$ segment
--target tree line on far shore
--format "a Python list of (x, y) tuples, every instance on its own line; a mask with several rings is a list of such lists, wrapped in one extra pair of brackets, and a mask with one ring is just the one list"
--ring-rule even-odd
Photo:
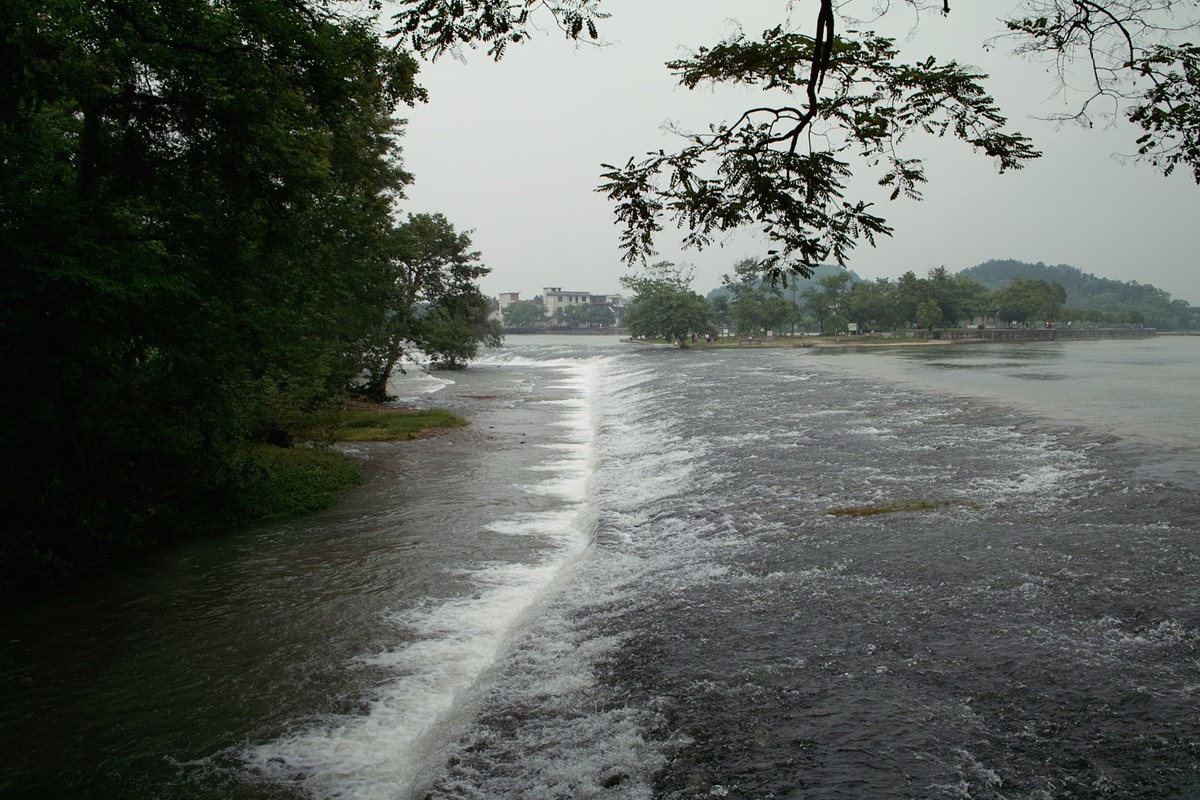
[[(1139, 325), (1166, 331), (1200, 329), (1200, 310), (1151, 286), (1100, 279), (1070, 267), (1049, 267), (1010, 261), (990, 262), (953, 275), (941, 267), (930, 270), (924, 278), (910, 271), (896, 279), (862, 280), (852, 273), (836, 267), (821, 267), (812, 278), (772, 283), (761, 278), (761, 267), (752, 259), (744, 259), (706, 299), (691, 290), (692, 268), (663, 261), (623, 280), (625, 286), (635, 292), (627, 316), (627, 330), (634, 336), (682, 341), (692, 334), (728, 332), (742, 336), (799, 333), (843, 335), (853, 332), (915, 330), (976, 326), (1038, 326), (1054, 321), (1087, 327)], [(1082, 304), (1071, 303), (1074, 294), (1055, 278), (1061, 278), (1078, 291)]]

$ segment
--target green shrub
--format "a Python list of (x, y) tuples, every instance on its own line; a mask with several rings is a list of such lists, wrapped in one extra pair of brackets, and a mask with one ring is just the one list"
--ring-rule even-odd
[(235, 492), (233, 503), (234, 522), (246, 522), (280, 518), (307, 513), (329, 507), (335, 502), (338, 491), (358, 485), (362, 482), (362, 473), (353, 458), (330, 448), (313, 446), (279, 447), (268, 445), (255, 445), (247, 451), (244, 469), (245, 481)]

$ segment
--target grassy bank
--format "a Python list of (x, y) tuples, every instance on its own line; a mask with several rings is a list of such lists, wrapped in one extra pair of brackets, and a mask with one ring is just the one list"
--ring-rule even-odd
[(467, 421), (443, 409), (415, 410), (350, 401), (338, 409), (304, 422), (297, 436), (298, 442), (287, 448), (262, 444), (249, 447), (245, 454), (248, 479), (239, 489), (233, 507), (240, 510), (227, 526), (304, 514), (332, 506), (339, 491), (361, 484), (362, 476), (358, 461), (329, 445), (341, 442), (393, 442), (424, 438), (467, 425)]
[(332, 441), (344, 442), (385, 441), (402, 441), (426, 437), (467, 425), (467, 421), (447, 411), (440, 409), (416, 410), (351, 402), (323, 421), (323, 427)]
[(190, 471), (182, 464), (166, 468), (160, 488), (125, 497), (99, 491), (56, 519), (8, 520), (0, 538), (0, 599), (35, 593), (62, 586), (142, 552), (194, 536), (210, 534), (261, 521), (285, 518), (321, 510), (334, 504), (340, 492), (363, 482), (360, 461), (331, 446), (339, 442), (388, 442), (422, 438), (467, 425), (466, 421), (441, 409), (417, 411), (354, 402), (300, 422), (291, 433), (292, 445), (247, 444)]

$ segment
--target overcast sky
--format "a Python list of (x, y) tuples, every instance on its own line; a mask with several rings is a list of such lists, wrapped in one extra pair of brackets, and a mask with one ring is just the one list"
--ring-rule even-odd
[[(600, 29), (608, 47), (576, 46), (550, 30), (530, 43), (510, 49), (498, 65), (476, 51), (463, 62), (447, 57), (423, 67), (419, 80), (431, 93), (428, 104), (400, 111), (409, 121), (402, 143), (406, 167), (417, 177), (403, 206), (404, 212), (442, 212), (461, 230), (470, 230), (492, 273), (480, 282), (485, 293), (518, 292), (527, 300), (549, 286), (600, 293), (620, 293), (619, 277), (631, 270), (620, 259), (617, 228), (608, 201), (596, 191), (603, 163), (621, 164), (652, 149), (678, 149), (678, 138), (662, 129), (666, 122), (701, 131), (711, 122), (731, 121), (757, 100), (751, 90), (678, 88), (663, 63), (702, 45), (712, 45), (738, 27), (753, 35), (786, 19), (786, 0), (604, 0), (602, 7), (613, 15)], [(884, 200), (879, 211), (895, 229), (895, 236), (856, 249), (847, 266), (864, 278), (896, 278), (910, 269), (920, 275), (940, 265), (954, 272), (994, 258), (1070, 265), (1105, 278), (1153, 284), (1193, 304), (1200, 304), (1200, 192), (1186, 167), (1167, 179), (1145, 164), (1122, 163), (1119, 155), (1131, 153), (1138, 130), (1121, 121), (1114, 130), (1063, 128), (1037, 118), (1075, 109), (1071, 101), (1052, 95), (1055, 85), (1045, 67), (1009, 55), (1006, 47), (985, 51), (983, 43), (1002, 30), (997, 19), (1009, 6), (1008, 2), (955, 2), (949, 18), (927, 13), (918, 20), (900, 4), (873, 28), (899, 39), (910, 61), (930, 54), (978, 66), (993, 77), (987, 84), (1014, 128), (1032, 137), (1045, 156), (1020, 171), (998, 174), (994, 162), (957, 141), (925, 139), (909, 153), (926, 158), (928, 183), (922, 202)], [(740, 258), (764, 254), (752, 236), (743, 234), (705, 252), (679, 250), (677, 233), (668, 228), (659, 242), (660, 257), (696, 265), (695, 289), (707, 294)], [(801, 1), (795, 12), (802, 31), (810, 31), (813, 3)]]

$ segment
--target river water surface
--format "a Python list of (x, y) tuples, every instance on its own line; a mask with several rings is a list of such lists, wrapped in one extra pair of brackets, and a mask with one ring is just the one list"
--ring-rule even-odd
[(718, 351), (639, 348), (602, 337), (510, 337), (506, 348), (449, 377), (409, 376), (396, 387), (414, 403), (446, 406), (472, 419), (471, 427), (434, 440), (356, 446), (369, 480), (327, 513), (183, 544), (59, 596), (19, 607), (0, 622), (0, 798), (1030, 798), (1196, 798), (1200, 787), (1200, 337), (1015, 345), (955, 345), (831, 352), (820, 348)]

